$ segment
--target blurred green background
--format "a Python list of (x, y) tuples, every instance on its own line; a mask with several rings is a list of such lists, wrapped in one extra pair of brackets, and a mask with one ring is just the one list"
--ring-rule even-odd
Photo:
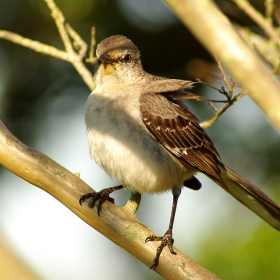
[[(110, 179), (89, 158), (85, 131), (83, 107), (90, 91), (70, 64), (32, 51), (0, 39), (0, 117), (10, 130), (24, 143), (46, 154), (73, 172), (80, 171), (83, 179), (96, 190), (111, 186), (117, 182)], [(162, 278), (73, 215), (70, 211), (46, 193), (25, 182), (0, 166), (0, 237), (34, 270), (44, 279), (160, 279)], [(280, 235), (203, 175), (198, 175), (204, 186), (199, 192), (184, 190), (180, 199), (174, 227), (175, 245), (194, 260), (223, 279), (280, 279)], [(110, 35), (121, 34), (131, 39), (140, 48), (143, 66), (147, 72), (172, 78), (191, 79), (198, 77), (219, 87), (223, 84), (215, 63), (204, 49), (176, 18), (161, 0), (56, 0), (57, 4), (64, 14), (66, 19), (86, 42), (90, 44), (90, 31), (92, 26), (96, 26), (96, 41), (99, 42)], [(244, 97), (224, 114), (214, 126), (207, 130), (225, 163), (280, 202), (280, 154), (279, 135), (254, 103), (248, 97)], [(0, 28), (15, 32), (21, 35), (63, 49), (62, 43), (44, 0), (0, 0)], [(173, 196), (169, 192), (161, 195), (144, 195), (138, 214), (140, 220), (158, 234), (163, 234), (167, 229)], [(229, 1), (216, 1), (221, 9), (233, 20), (258, 32), (264, 34)], [(189, 102), (190, 107), (202, 121), (214, 112), (207, 104)], [(218, 93), (198, 84), (193, 91), (212, 99), (222, 98)], [(124, 205), (130, 192), (125, 190), (115, 194), (116, 204)], [(262, 11), (264, 1), (251, 1)], [(94, 72), (94, 66), (88, 65), (89, 70)]]

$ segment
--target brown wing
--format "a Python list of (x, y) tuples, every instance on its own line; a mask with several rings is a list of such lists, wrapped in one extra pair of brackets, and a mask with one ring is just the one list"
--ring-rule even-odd
[(140, 101), (140, 108), (142, 115), (143, 122), (152, 135), (182, 163), (183, 165), (192, 167), (210, 177), (216, 182), (226, 188), (225, 184), (222, 179), (220, 174), (220, 170), (218, 166), (218, 158), (219, 156), (211, 140), (206, 133), (200, 126), (198, 120), (185, 104), (176, 103), (172, 98), (167, 98), (168, 94), (164, 93), (165, 94), (146, 94), (141, 96)]

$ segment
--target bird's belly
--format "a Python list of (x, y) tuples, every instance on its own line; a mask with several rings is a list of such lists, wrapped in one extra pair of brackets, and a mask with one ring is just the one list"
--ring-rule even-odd
[(87, 127), (88, 139), (91, 157), (104, 169), (106, 173), (115, 177), (126, 187), (132, 191), (142, 193), (146, 192), (151, 193), (166, 191), (175, 187), (182, 187), (185, 175), (182, 171), (180, 163), (175, 160), (163, 146), (156, 142), (145, 127), (139, 121), (140, 117), (128, 118), (123, 111), (112, 114), (112, 110), (106, 112), (106, 108), (94, 110), (91, 106), (91, 116), (90, 121), (87, 121)]

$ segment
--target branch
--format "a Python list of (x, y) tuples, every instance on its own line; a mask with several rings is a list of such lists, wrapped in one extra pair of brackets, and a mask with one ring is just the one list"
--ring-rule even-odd
[[(271, 39), (273, 39), (276, 44), (278, 44), (278, 47), (280, 47), (280, 39), (272, 24), (272, 21), (270, 17), (268, 18), (265, 17), (259, 12), (246, 0), (233, 0), (233, 2), (253, 20)], [(271, 15), (272, 11), (272, 4), (270, 3), (266, 3), (267, 10), (268, 16)]]
[[(65, 19), (62, 13), (53, 0), (45, 0), (48, 6), (51, 11), (51, 14), (54, 19), (59, 32), (61, 38), (65, 47), (66, 52), (69, 54), (69, 62), (75, 67), (77, 71), (91, 90), (95, 89), (95, 85), (91, 74), (85, 66), (83, 62), (84, 56), (80, 55), (86, 53), (87, 45), (69, 24), (65, 26)], [(71, 40), (69, 35), (73, 38), (78, 45), (85, 47), (85, 50), (77, 54), (73, 49)]]
[[(140, 223), (135, 214), (138, 203), (134, 201), (130, 202), (124, 207), (118, 207), (106, 201), (102, 207), (102, 213), (100, 218), (95, 208), (83, 207), (79, 205), (79, 199), (81, 195), (92, 191), (89, 186), (78, 177), (45, 155), (28, 147), (19, 141), (15, 136), (10, 133), (0, 119), (0, 163), (5, 167), (18, 176), (32, 184), (44, 190), (57, 199), (88, 224), (112, 241), (123, 248), (149, 267), (155, 255), (157, 247), (157, 243), (145, 243), (145, 238), (154, 233)], [(171, 255), (168, 248), (162, 251), (159, 265), (155, 271), (167, 279), (174, 279), (175, 274), (177, 279), (219, 279), (214, 275), (205, 269), (197, 264), (175, 248), (173, 249), (177, 252), (177, 256)]]
[(182, 21), (193, 33), (197, 38), (206, 48), (211, 53), (217, 57), (228, 70), (245, 89), (251, 97), (263, 111), (275, 126), (280, 130), (280, 112), (279, 108), (280, 102), (280, 85), (270, 74), (268, 70), (253, 51), (245, 43), (236, 32), (226, 17), (220, 11), (212, 1), (208, 0), (201, 1), (193, 0), (164, 0)]
[(62, 60), (70, 62), (71, 60), (69, 56), (66, 52), (59, 50), (56, 48), (52, 46), (33, 40), (23, 37), (22, 36), (12, 32), (0, 29), (0, 38), (10, 41), (14, 43), (28, 48), (37, 52), (51, 56), (59, 59)]
[(215, 111), (214, 115), (210, 118), (200, 123), (200, 126), (204, 128), (207, 128), (213, 125), (226, 110), (233, 105), (241, 98), (245, 95), (245, 94), (244, 90), (241, 90), (238, 94), (233, 97), (232, 99), (219, 109), (215, 108), (211, 102), (210, 105), (213, 109)]
[[(198, 82), (211, 88), (217, 91), (221, 94), (225, 96), (226, 96), (227, 100), (223, 101), (224, 100), (206, 100), (211, 102), (209, 102), (210, 107), (214, 110), (214, 115), (207, 120), (204, 121), (200, 123), (200, 127), (207, 128), (213, 125), (220, 117), (229, 108), (233, 105), (246, 94), (246, 90), (240, 90), (240, 92), (233, 97), (234, 89), (236, 84), (234, 79), (232, 82), (230, 82), (222, 66), (220, 61), (216, 58), (218, 66), (219, 69), (223, 77), (223, 80), (227, 88), (227, 92), (223, 85), (221, 89), (217, 88), (210, 84), (206, 83), (199, 79), (196, 79)], [(214, 106), (213, 102), (225, 103), (226, 104), (219, 109)]]
[[(59, 9), (55, 4), (53, 0), (45, 0), (49, 7), (51, 11), (61, 37), (65, 47), (65, 51), (60, 50), (52, 46), (33, 40), (23, 37), (15, 33), (8, 31), (0, 29), (0, 38), (10, 41), (14, 43), (28, 48), (37, 52), (51, 56), (68, 62), (72, 64), (89, 88), (92, 90), (96, 87), (95, 86), (91, 72), (87, 69), (83, 61), (86, 55), (87, 45), (77, 33), (69, 24), (64, 24), (65, 20), (62, 13)], [(73, 39), (73, 43), (75, 48), (77, 52), (73, 48), (71, 39)]]
[(87, 63), (93, 64), (97, 63), (97, 60), (95, 56), (94, 58), (94, 50), (96, 43), (95, 38), (95, 34), (96, 30), (95, 27), (92, 27), (91, 32), (91, 42), (90, 47), (89, 56), (86, 60)]

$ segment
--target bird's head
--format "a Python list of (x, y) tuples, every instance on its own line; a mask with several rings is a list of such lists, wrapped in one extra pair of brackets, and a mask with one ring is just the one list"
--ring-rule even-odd
[(134, 45), (132, 41), (121, 35), (115, 35), (105, 39), (97, 46), (96, 55), (99, 65), (98, 71), (97, 71), (95, 79), (102, 83), (108, 80), (128, 83), (132, 83), (140, 79), (143, 75), (143, 69), (141, 64), (140, 55), (138, 48)]

